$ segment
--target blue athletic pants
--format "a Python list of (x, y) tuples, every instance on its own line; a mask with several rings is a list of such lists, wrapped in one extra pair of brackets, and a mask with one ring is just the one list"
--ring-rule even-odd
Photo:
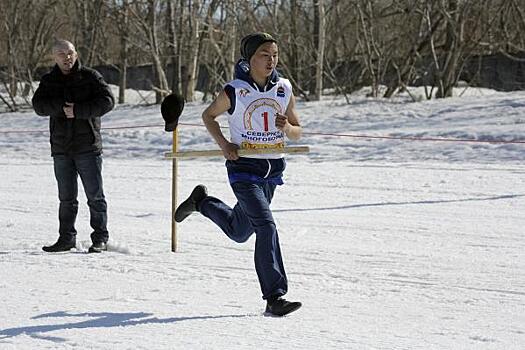
[(252, 234), (256, 234), (254, 262), (264, 300), (265, 299), (286, 294), (287, 290), (287, 281), (280, 249), (277, 229), (270, 209), (270, 205), (276, 186), (268, 182), (258, 183), (236, 182), (231, 185), (238, 202), (233, 209), (215, 197), (207, 196), (199, 205), (199, 211), (218, 225), (227, 236), (234, 241), (241, 243), (247, 241)]

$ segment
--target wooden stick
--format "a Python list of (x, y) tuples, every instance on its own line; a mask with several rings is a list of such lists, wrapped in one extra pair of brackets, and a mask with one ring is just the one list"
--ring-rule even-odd
[[(171, 251), (176, 253), (177, 249), (177, 224), (174, 218), (174, 214), (177, 207), (177, 182), (178, 172), (177, 159), (173, 157), (172, 162), (172, 201), (171, 224)], [(173, 143), (172, 147), (173, 153), (177, 153), (178, 149), (178, 131), (176, 128), (173, 132)]]
[[(268, 154), (285, 153), (289, 154), (304, 153), (309, 153), (309, 146), (290, 146), (292, 147), (287, 147), (275, 149), (239, 149), (238, 152), (239, 156), (258, 154)], [(205, 157), (223, 157), (223, 153), (222, 150), (201, 150), (199, 151), (189, 151), (169, 152), (165, 153), (165, 158), (169, 159), (180, 158)]]

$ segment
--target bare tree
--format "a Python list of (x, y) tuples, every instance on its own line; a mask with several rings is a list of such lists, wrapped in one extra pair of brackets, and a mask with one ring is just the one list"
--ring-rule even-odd
[(188, 26), (189, 28), (187, 40), (187, 77), (184, 91), (186, 100), (191, 101), (195, 101), (195, 94), (196, 82), (198, 71), (199, 51), (201, 35), (201, 21), (199, 17), (203, 5), (202, 0), (188, 0), (187, 7), (188, 5)]
[[(479, 30), (488, 24), (483, 21), (482, 12), (490, 10), (491, 1), (487, 0), (474, 1), (470, 0), (461, 1), (457, 0), (442, 0), (438, 5), (438, 9), (444, 19), (445, 28), (437, 38), (431, 37), (431, 48), (435, 72), (435, 82), (437, 86), (436, 98), (452, 97), (453, 88), (457, 83), (468, 60), (473, 54), (480, 50), (481, 44), (486, 35), (487, 31)], [(427, 13), (427, 21), (430, 28), (432, 20), (429, 13)], [(440, 46), (436, 48), (436, 39)]]
[[(116, 67), (120, 74), (119, 102), (124, 102), (128, 67), (142, 65), (152, 66), (151, 89), (156, 91), (157, 103), (170, 91), (178, 91), (190, 101), (195, 99), (195, 92), (198, 87), (208, 96), (217, 92), (224, 82), (232, 78), (240, 37), (254, 31), (267, 31), (276, 38), (281, 48), (278, 70), (291, 81), (297, 94), (305, 99), (319, 98), (323, 89), (332, 88), (339, 94), (348, 94), (364, 86), (372, 86), (372, 96), (377, 96), (381, 85), (388, 86), (384, 96), (389, 97), (413, 84), (421, 84), (432, 87), (427, 96), (450, 97), (459, 79), (480, 77), (484, 55), (499, 55), (525, 63), (525, 3), (521, 0), (230, 0), (98, 0), (79, 2), (60, 2), (56, 0), (0, 0), (0, 18), (2, 22), (0, 33), (0, 82), (3, 86), (2, 103), (14, 111), (31, 89), (37, 68), (53, 64), (48, 55), (51, 40), (58, 37), (72, 40), (79, 50), (81, 61), (87, 65), (103, 64)], [(167, 77), (169, 66), (174, 74), (168, 84)], [(474, 69), (479, 69), (477, 74), (470, 73)]]
[(88, 66), (93, 65), (98, 48), (99, 42), (98, 38), (103, 28), (102, 21), (105, 16), (103, 15), (105, 8), (105, 0), (94, 0), (92, 1), (84, 1), (74, 2), (79, 20), (79, 24), (78, 28), (80, 33), (78, 42), (75, 43), (84, 64)]
[(373, 97), (377, 97), (379, 92), (379, 86), (383, 72), (384, 64), (384, 54), (378, 38), (379, 36), (376, 26), (377, 24), (375, 16), (376, 12), (373, 1), (369, 0), (358, 0), (355, 4), (355, 8), (358, 14), (359, 24), (356, 29), (358, 33), (358, 41), (361, 48), (363, 59), (368, 75), (371, 80), (371, 94)]
[(118, 103), (125, 103), (125, 91), (127, 87), (128, 50), (129, 46), (129, 4), (128, 0), (120, 0), (122, 1), (113, 0), (113, 20), (116, 24), (117, 34), (119, 38), (120, 48), (118, 60), (119, 82), (119, 92)]
[(525, 61), (525, 58), (519, 56), (516, 54), (525, 52), (525, 37), (523, 34), (525, 31), (525, 2), (517, 0), (500, 0), (498, 7), (490, 12), (493, 17), (492, 23), (485, 29), (489, 34), (485, 41), (481, 44), (482, 47), (489, 48), (490, 53), (498, 52), (516, 61)]
[[(27, 97), (32, 88), (33, 76), (39, 64), (44, 60), (50, 49), (50, 44), (53, 39), (53, 32), (60, 29), (64, 24), (59, 19), (60, 8), (57, 8), (58, 1), (52, 0), (41, 1), (29, 0), (22, 0), (15, 2), (0, 2), (0, 13), (3, 13), (3, 26), (6, 30), (5, 37), (1, 38), (6, 44), (7, 70), (1, 75), (11, 102), (8, 106), (10, 110), (17, 110), (17, 103), (15, 97), (22, 96), (25, 100), (25, 105), (30, 105)], [(24, 84), (23, 91), (19, 90), (20, 82)], [(4, 99), (4, 103), (8, 101)]]
[(324, 71), (323, 67), (324, 65), (325, 37), (325, 6), (323, 0), (314, 0), (314, 42), (316, 49), (315, 89), (311, 95), (313, 100), (320, 100), (322, 95)]
[(421, 1), (416, 4), (409, 0), (402, 0), (394, 4), (395, 15), (392, 23), (390, 27), (395, 36), (392, 42), (394, 49), (390, 58), (390, 65), (386, 68), (389, 72), (385, 83), (387, 87), (384, 97), (389, 98), (400, 89), (406, 89), (418, 76), (418, 66), (421, 66), (425, 57), (429, 51), (430, 43), (430, 39), (434, 36), (442, 21), (443, 17), (438, 15), (434, 17), (434, 21), (430, 27), (427, 26), (427, 14), (429, 10), (424, 2)]
[[(209, 51), (213, 53), (207, 56), (214, 64), (208, 68), (215, 67), (216, 74), (209, 70), (213, 81), (211, 85), (219, 85), (233, 78), (234, 71), (237, 35), (236, 31), (235, 18), (234, 19), (237, 3), (233, 0), (223, 0), (222, 3), (216, 2), (210, 4), (206, 18), (207, 36), (207, 43), (211, 46)], [(219, 15), (214, 14), (219, 10)]]
[(184, 6), (180, 5), (179, 8), (179, 19), (178, 26), (176, 26), (176, 14), (177, 4), (172, 0), (168, 0), (167, 4), (168, 38), (168, 55), (171, 56), (171, 63), (173, 71), (171, 85), (171, 90), (176, 93), (181, 94), (182, 90), (181, 83), (182, 80), (181, 75), (182, 64), (181, 63), (181, 54), (182, 22)]
[(130, 7), (130, 12), (134, 19), (134, 23), (138, 30), (140, 30), (145, 37), (149, 54), (151, 58), (155, 80), (151, 88), (156, 91), (156, 103), (160, 103), (164, 97), (169, 93), (169, 89), (165, 71), (164, 71), (160, 55), (161, 55), (160, 46), (157, 34), (158, 26), (158, 8), (159, 4), (158, 0), (147, 0), (145, 3), (139, 2), (134, 3), (134, 6)]

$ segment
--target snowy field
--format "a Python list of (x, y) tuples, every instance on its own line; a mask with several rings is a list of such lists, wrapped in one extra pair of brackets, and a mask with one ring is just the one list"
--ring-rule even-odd
[[(460, 98), (415, 102), (403, 95), (390, 100), (365, 98), (364, 92), (351, 96), (350, 106), (341, 98), (326, 97), (322, 102), (299, 102), (298, 109), (306, 134), (298, 144), (311, 146), (312, 154), (289, 156), (284, 185), (277, 190), (273, 205), (289, 281), (289, 299), (304, 302), (301, 310), (282, 318), (266, 317), (253, 264), (254, 237), (244, 244), (233, 243), (203, 216), (193, 215), (179, 226), (178, 253), (170, 253), (171, 191), (171, 161), (163, 160), (163, 153), (171, 150), (171, 133), (164, 133), (158, 107), (120, 106), (103, 118), (105, 155), (103, 173), (109, 210), (110, 252), (88, 255), (90, 226), (85, 196), (80, 189), (77, 248), (70, 253), (46, 254), (40, 248), (56, 241), (58, 201), (48, 142), (47, 121), (31, 112), (0, 114), (0, 349), (445, 349), (524, 349), (525, 337), (525, 143), (504, 144), (373, 139), (319, 135), (335, 133), (376, 136), (470, 139), (484, 141), (525, 140), (525, 92), (501, 93), (485, 90), (469, 90)], [(196, 183), (205, 183), (211, 194), (234, 204), (234, 197), (228, 185), (222, 159), (179, 161), (179, 200), (184, 199)], [(180, 126), (180, 149), (205, 149), (216, 147), (202, 126)], [(188, 103), (180, 123), (199, 124), (204, 103)]]

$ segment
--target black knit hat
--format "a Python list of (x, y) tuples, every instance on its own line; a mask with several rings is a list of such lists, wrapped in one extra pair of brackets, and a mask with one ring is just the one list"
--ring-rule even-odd
[(251, 58), (255, 53), (259, 47), (263, 44), (267, 42), (272, 42), (276, 43), (277, 42), (270, 34), (262, 32), (257, 32), (248, 35), (244, 37), (241, 41), (240, 46), (240, 50), (241, 56), (249, 62)]
[(164, 98), (161, 104), (161, 114), (165, 122), (165, 131), (174, 131), (177, 127), (179, 118), (183, 110), (184, 106), (184, 98), (177, 94), (170, 94)]

